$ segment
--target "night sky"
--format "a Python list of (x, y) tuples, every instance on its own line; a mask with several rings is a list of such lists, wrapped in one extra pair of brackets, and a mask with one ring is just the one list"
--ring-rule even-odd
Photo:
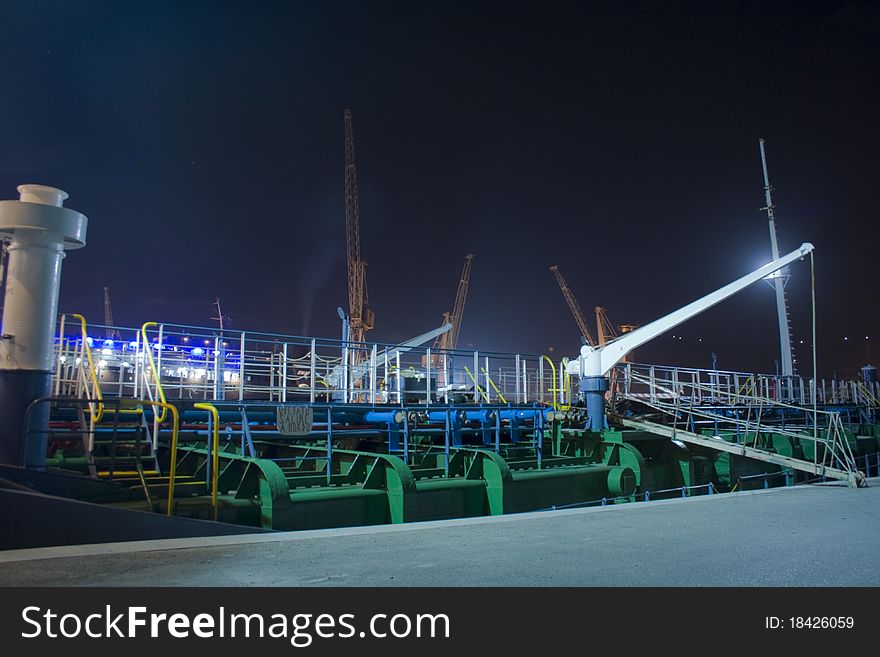
[[(117, 325), (134, 325), (151, 320), (211, 326), (212, 300), (219, 295), (234, 328), (339, 337), (338, 305), (347, 306), (343, 182), (343, 109), (352, 108), (359, 177), (362, 245), (376, 327), (369, 338), (392, 343), (434, 328), (452, 304), (464, 255), (476, 253), (459, 347), (575, 356), (579, 332), (548, 267), (558, 263), (592, 324), (592, 306), (603, 305), (614, 323), (647, 323), (771, 260), (757, 138), (766, 138), (782, 253), (808, 241), (815, 243), (820, 375), (851, 375), (870, 358), (880, 360), (877, 293), (880, 4), (853, 2), (696, 3), (675, 10), (669, 3), (477, 2), (57, 2), (0, 0), (3, 88), (0, 105), (0, 198), (16, 198), (16, 184), (34, 181), (68, 190), (67, 205), (89, 216), (88, 247), (65, 258), (60, 309), (103, 322), (102, 287), (110, 286)], [(761, 283), (675, 330), (639, 351), (638, 361), (710, 367), (712, 351), (723, 369), (774, 371), (778, 347), (773, 289)], [(809, 369), (810, 262), (793, 265), (789, 294), (800, 369)]]

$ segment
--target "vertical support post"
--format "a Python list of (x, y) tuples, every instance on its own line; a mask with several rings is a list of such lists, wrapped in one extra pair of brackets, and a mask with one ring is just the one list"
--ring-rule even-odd
[(384, 397), (384, 401), (389, 404), (390, 400), (390, 392), (389, 394), (390, 384), (389, 359), (387, 348), (384, 353), (384, 391), (385, 389)]
[(431, 350), (429, 346), (426, 350), (426, 380), (425, 384), (426, 390), (426, 404), (431, 404)]
[[(206, 444), (205, 481), (208, 491), (213, 490), (211, 485), (213, 480), (212, 476), (213, 470), (213, 442), (212, 438), (213, 434), (213, 413), (208, 412), (208, 419), (206, 437)], [(216, 505), (216, 500), (214, 500), (214, 504)]]
[(134, 376), (133, 397), (138, 400), (139, 397), (139, 392), (141, 383), (140, 379), (142, 375), (141, 349), (140, 331), (136, 331), (136, 337), (135, 356), (134, 360), (135, 370)]
[(326, 481), (329, 486), (331, 479), (332, 444), (332, 410), (328, 405), (327, 412), (327, 429), (326, 436), (327, 434), (326, 457)]
[(445, 414), (445, 434), (444, 457), (444, 473), (447, 478), (449, 474), (450, 448), (450, 444), (451, 418), (450, 416), (451, 412), (449, 408), (447, 408)]
[(316, 351), (316, 339), (312, 337), (310, 347), (311, 351), (310, 358), (310, 403), (315, 403), (316, 397), (316, 366), (317, 362)]
[[(222, 337), (218, 336), (214, 340), (213, 358), (214, 368), (214, 400), (225, 400), (225, 346), (224, 348)], [(205, 380), (203, 388), (204, 392), (203, 396), (206, 400), (208, 387), (207, 383), (208, 357), (207, 352), (205, 356), (206, 364), (205, 372), (206, 370)]]
[(406, 464), (409, 465), (408, 457), (409, 453), (408, 447), (409, 437), (409, 413), (404, 411), (404, 455), (403, 457)]
[(537, 469), (540, 470), (542, 465), (544, 430), (544, 424), (543, 426), (544, 416), (543, 411), (540, 409), (535, 412), (534, 422), (536, 438), (537, 444), (536, 443), (537, 459)]
[[(156, 390), (152, 399), (160, 399), (159, 390), (161, 385), (162, 371), (162, 361), (164, 324), (159, 324), (158, 337), (158, 351), (155, 375), (155, 386)], [(156, 407), (153, 407), (153, 423), (154, 449), (157, 447), (160, 428), (159, 417), (156, 411)], [(151, 348), (149, 345), (145, 344), (145, 349)]]
[(55, 368), (55, 377), (54, 396), (60, 396), (60, 388), (62, 369), (60, 357), (64, 343), (64, 337), (65, 321), (66, 315), (62, 314), (60, 319), (59, 334), (59, 349), (55, 356), (54, 362)]
[(449, 396), (451, 385), (449, 369), (448, 364), (448, 354), (444, 353), (442, 356), (443, 368), (443, 379), (445, 383), (444, 401), (447, 405), (449, 402)]
[(528, 393), (529, 389), (528, 384), (527, 365), (527, 361), (523, 358), (522, 365), (523, 391), (523, 403), (528, 403)]
[(350, 401), (349, 390), (349, 372), (350, 350), (349, 344), (347, 342), (343, 348), (342, 367), (342, 371), (343, 375), (341, 384), (343, 389), (343, 401), (347, 403)]
[(371, 404), (376, 404), (377, 380), (377, 345), (374, 344), (371, 351), (370, 358), (370, 396)]
[(398, 402), (401, 406), (404, 404), (404, 400), (402, 392), (402, 381), (401, 370), (400, 353), (398, 350), (395, 355), (396, 377), (396, 387)]
[[(275, 352), (269, 354), (268, 366), (269, 372), (268, 401), (274, 401), (276, 384), (275, 363)], [(278, 386), (279, 392), (279, 397), (278, 395), (279, 402), (281, 397), (280, 392), (280, 381)]]
[[(484, 359), (485, 363), (485, 379), (484, 388), (486, 392), (486, 401), (491, 401), (491, 392), (492, 388), (490, 384), (490, 369), (489, 358), (487, 355)], [(479, 376), (478, 372), (475, 372), (475, 376), (479, 381)], [(502, 385), (503, 388), (503, 382)]]
[(566, 359), (561, 359), (558, 371), (558, 382), (557, 384), (560, 391), (560, 396), (561, 404), (567, 407), (571, 406), (570, 390), (565, 384), (567, 375), (565, 371), (566, 363)]
[(287, 402), (287, 393), (288, 371), (288, 342), (283, 343), (282, 355), (283, 361), (281, 375), (282, 379), (281, 394), (281, 402)]
[(474, 398), (475, 402), (480, 401), (479, 380), (479, 355), (478, 351), (473, 351), (473, 376), (475, 380), (475, 385)]
[(244, 397), (245, 369), (246, 371), (245, 360), (245, 345), (246, 335), (243, 330), (241, 333), (240, 345), (239, 380), (239, 401), (243, 401)]
[(163, 342), (164, 332), (164, 324), (160, 324), (158, 332), (158, 348), (156, 372), (155, 391), (155, 399), (159, 399), (159, 389), (161, 385), (162, 371)]
[[(515, 394), (514, 398), (518, 404), (521, 400), (521, 383), (520, 379), (521, 373), (521, 359), (520, 354), (515, 354)], [(488, 372), (488, 366), (487, 369)]]
[(544, 377), (544, 373), (543, 358), (538, 358), (538, 375), (539, 401), (542, 405), (545, 400)]

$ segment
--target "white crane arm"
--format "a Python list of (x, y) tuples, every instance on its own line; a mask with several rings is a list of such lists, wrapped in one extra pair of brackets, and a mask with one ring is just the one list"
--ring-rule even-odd
[(582, 346), (580, 356), (569, 361), (567, 368), (568, 374), (576, 374), (582, 376), (603, 376), (608, 372), (630, 352), (760, 280), (791, 263), (804, 257), (814, 249), (813, 244), (805, 243), (796, 250), (771, 262), (709, 294), (669, 314), (646, 325), (625, 334), (599, 347)]

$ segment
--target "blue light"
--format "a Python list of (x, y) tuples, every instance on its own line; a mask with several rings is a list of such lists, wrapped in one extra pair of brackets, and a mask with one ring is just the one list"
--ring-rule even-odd
[(111, 348), (115, 347), (114, 346), (114, 341), (111, 339), (105, 339), (103, 343), (104, 347)]
[(156, 343), (152, 345), (154, 349), (158, 350), (162, 349), (162, 345)]
[(196, 347), (191, 350), (191, 354), (194, 356), (200, 356), (204, 354), (204, 349), (200, 347)]

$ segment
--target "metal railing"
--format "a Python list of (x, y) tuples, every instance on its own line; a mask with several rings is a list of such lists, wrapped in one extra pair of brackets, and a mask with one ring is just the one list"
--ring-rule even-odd
[[(862, 480), (839, 413), (782, 402), (766, 397), (698, 382), (698, 376), (688, 381), (673, 375), (672, 380), (639, 374), (630, 367), (628, 381), (648, 388), (648, 393), (637, 396), (626, 392), (624, 396), (659, 411), (666, 416), (674, 438), (679, 431), (679, 438), (709, 444), (700, 435), (700, 428), (708, 428), (711, 437), (716, 438), (726, 435), (743, 448), (743, 454), (774, 462), (785, 462), (791, 467), (803, 469), (811, 462), (813, 472), (836, 470), (835, 474), (846, 474), (854, 483)], [(805, 459), (775, 455), (763, 443), (766, 433), (783, 436), (804, 446)], [(624, 425), (635, 426), (634, 421), (623, 419)]]
[(210, 472), (208, 477), (210, 481), (211, 503), (213, 519), (217, 521), (218, 513), (219, 460), (219, 426), (220, 422), (218, 409), (214, 405), (205, 403), (195, 403), (194, 408), (208, 411), (210, 419), (210, 427), (208, 444), (210, 453)]
[(324, 401), (379, 404), (430, 403), (545, 403), (552, 399), (554, 388), (572, 389), (566, 381), (557, 382), (540, 355), (454, 350), (435, 350), (428, 347), (402, 347), (391, 343), (355, 344), (335, 340), (244, 331), (216, 330), (208, 328), (148, 322), (140, 329), (113, 327), (123, 339), (102, 338), (111, 330), (100, 325), (88, 325), (88, 335), (70, 333), (70, 327), (62, 322), (56, 344), (55, 391), (60, 395), (71, 393), (83, 364), (70, 357), (90, 340), (101, 355), (94, 368), (96, 381), (104, 394), (157, 400), (315, 402)]
[(692, 389), (698, 403), (712, 403), (734, 405), (742, 403), (746, 398), (762, 397), (773, 401), (811, 407), (814, 402), (820, 405), (851, 404), (880, 409), (880, 382), (864, 382), (849, 380), (819, 380), (818, 387), (812, 379), (801, 377), (786, 377), (778, 375), (629, 363), (623, 363), (616, 366), (615, 371), (620, 375), (619, 394), (634, 398), (645, 398), (655, 402), (658, 397), (658, 387), (662, 386), (666, 391), (663, 395), (683, 395), (686, 386)]

